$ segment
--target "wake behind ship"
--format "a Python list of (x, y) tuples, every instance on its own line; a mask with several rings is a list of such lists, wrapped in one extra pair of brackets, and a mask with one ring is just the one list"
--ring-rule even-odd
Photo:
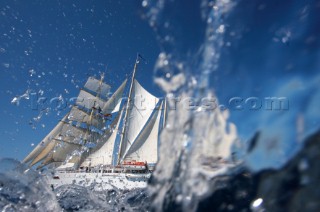
[(80, 91), (75, 103), (70, 110), (54, 128), (33, 150), (23, 161), (31, 166), (38, 165), (37, 169), (46, 168), (54, 171), (53, 175), (47, 175), (49, 183), (54, 187), (66, 184), (75, 184), (85, 186), (93, 185), (98, 189), (115, 189), (127, 190), (145, 187), (158, 159), (159, 134), (165, 123), (166, 102), (154, 96), (142, 87), (135, 77), (140, 57), (137, 57), (130, 82), (126, 79), (111, 96), (107, 98), (110, 89), (109, 85), (103, 82), (104, 76), (102, 75), (100, 80), (90, 77)]

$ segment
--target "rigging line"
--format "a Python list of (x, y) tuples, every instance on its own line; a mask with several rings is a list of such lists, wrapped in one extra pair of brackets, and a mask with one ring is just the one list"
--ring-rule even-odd
[(133, 103), (133, 108), (134, 106), (142, 117), (143, 117), (143, 116), (140, 111), (138, 107), (134, 104)]
[(74, 145), (78, 146), (82, 146), (84, 145), (80, 144), (68, 141), (60, 139), (54, 138), (53, 140), (60, 142), (61, 142)]
[[(108, 101), (108, 100), (107, 98), (100, 95), (100, 97), (98, 91), (99, 90), (95, 91), (91, 90), (85, 87), (81, 88), (80, 87), (80, 91), (83, 91), (87, 93), (92, 95), (94, 98), (98, 97), (100, 101)], [(81, 102), (85, 101), (84, 100), (83, 98)], [(100, 92), (101, 94), (101, 91)]]

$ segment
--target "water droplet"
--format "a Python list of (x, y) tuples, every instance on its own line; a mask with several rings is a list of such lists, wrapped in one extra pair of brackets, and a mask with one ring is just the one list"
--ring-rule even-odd
[(261, 198), (256, 199), (252, 204), (252, 207), (257, 208), (258, 206), (259, 208), (262, 203), (263, 203), (263, 199)]
[(36, 74), (36, 71), (34, 69), (30, 69), (29, 72), (29, 73), (31, 77)]
[(11, 102), (11, 103), (15, 105), (19, 105), (19, 101), (18, 97), (14, 97)]
[(220, 25), (217, 30), (217, 33), (224, 33), (225, 31), (225, 26), (224, 25)]
[(23, 192), (19, 197), (20, 201), (22, 199), (25, 199), (25, 194)]
[(142, 3), (143, 8), (144, 7), (148, 6), (148, 1), (147, 0), (143, 0)]
[(300, 160), (298, 167), (300, 171), (304, 171), (308, 169), (309, 165), (307, 160), (305, 159), (301, 159), (303, 160)]
[(176, 202), (179, 203), (183, 200), (183, 196), (181, 194), (176, 197)]

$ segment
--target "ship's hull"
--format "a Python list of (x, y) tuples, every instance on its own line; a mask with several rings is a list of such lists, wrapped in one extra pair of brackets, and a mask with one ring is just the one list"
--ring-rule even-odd
[(134, 189), (143, 188), (147, 186), (147, 182), (150, 177), (151, 173), (98, 173), (88, 172), (90, 173), (82, 172), (58, 172), (53, 176), (47, 177), (49, 183), (51, 187), (56, 188), (63, 185), (73, 184), (92, 188), (95, 190), (130, 190)]

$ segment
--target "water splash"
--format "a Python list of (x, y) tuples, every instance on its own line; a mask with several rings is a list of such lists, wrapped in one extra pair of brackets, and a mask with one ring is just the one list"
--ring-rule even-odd
[(0, 207), (4, 211), (43, 211), (44, 207), (48, 211), (56, 211), (61, 210), (60, 207), (55, 198), (55, 196), (43, 178), (36, 172), (30, 169), (26, 165), (21, 164), (17, 161), (10, 159), (0, 159)]
[(28, 100), (30, 99), (30, 95), (32, 91), (29, 89), (25, 91), (25, 93), (19, 96), (14, 97), (11, 101), (11, 105), (12, 104), (19, 106), (20, 105), (20, 101), (23, 99)]
[[(168, 97), (194, 97), (201, 98), (215, 96), (209, 87), (216, 87), (218, 93), (226, 99), (238, 95), (265, 97), (276, 96), (290, 98), (290, 110), (284, 111), (231, 111), (233, 118), (237, 122), (242, 141), (237, 143), (241, 149), (254, 133), (261, 129), (260, 135), (253, 151), (244, 156), (245, 164), (252, 172), (268, 168), (281, 168), (296, 153), (307, 136), (319, 129), (319, 114), (316, 103), (319, 96), (319, 75), (317, 71), (320, 63), (316, 59), (319, 54), (315, 47), (319, 47), (314, 35), (320, 34), (315, 29), (316, 24), (314, 20), (318, 18), (318, 3), (311, 1), (290, 5), (290, 13), (282, 18), (282, 10), (284, 6), (272, 1), (252, 2), (223, 0), (194, 2), (182, 12), (172, 13), (171, 7), (180, 8), (182, 1), (163, 1), (158, 2), (144, 1), (143, 5), (150, 25), (156, 33), (161, 49), (155, 69), (155, 82), (166, 92)], [(238, 141), (235, 126), (227, 122), (225, 117), (216, 122), (213, 117), (223, 117), (222, 108), (211, 113), (204, 110), (186, 110), (178, 106), (176, 110), (169, 112), (168, 124), (161, 137), (162, 141), (160, 159), (150, 189), (154, 199), (153, 204), (168, 207), (168, 199), (175, 199), (169, 204), (182, 205), (182, 209), (194, 210), (200, 197), (210, 193), (209, 183), (210, 175), (200, 173), (204, 170), (206, 154), (202, 149), (212, 149), (211, 156), (222, 156), (230, 165), (230, 152), (221, 151), (231, 148), (227, 145), (219, 147), (219, 139), (226, 141)], [(268, 15), (275, 12), (279, 14), (275, 19)], [(207, 164), (219, 164), (218, 159)], [(206, 134), (206, 130), (213, 131), (212, 135)], [(221, 164), (220, 169), (227, 168), (225, 164)], [(186, 80), (177, 80), (181, 75)], [(191, 18), (187, 19), (184, 14), (188, 14)], [(227, 129), (231, 125), (231, 133)], [(255, 18), (259, 18), (258, 24)]]
[(73, 185), (62, 186), (52, 191), (52, 188), (48, 184), (43, 176), (17, 161), (10, 159), (0, 159), (0, 208), (4, 211), (61, 211), (62, 209), (68, 211), (72, 210), (83, 211), (113, 211), (118, 210), (135, 211), (148, 210), (149, 197), (144, 189), (140, 189), (124, 192), (115, 190), (107, 191), (97, 191), (90, 187), (84, 187)]
[[(210, 180), (217, 176), (225, 173), (233, 164), (231, 153), (231, 147), (237, 138), (236, 126), (227, 122), (228, 110), (222, 111), (218, 108), (214, 110), (207, 110), (200, 106), (195, 110), (189, 110), (185, 108), (183, 103), (179, 102), (173, 111), (174, 103), (169, 101), (169, 110), (167, 124), (161, 135), (160, 158), (149, 189), (153, 199), (153, 207), (159, 211), (164, 210), (161, 206), (165, 206), (167, 197), (171, 196), (175, 197), (170, 204), (181, 205), (182, 210), (195, 211), (199, 200), (213, 191), (210, 185)], [(224, 44), (224, 37), (225, 27), (222, 17), (226, 15), (234, 5), (231, 1), (201, 1), (201, 16), (199, 16), (199, 22), (205, 23), (204, 40), (198, 43), (196, 54), (183, 54), (179, 46), (178, 41), (184, 40), (174, 31), (175, 27), (170, 27), (171, 23), (164, 16), (165, 12), (172, 2), (166, 1), (158, 1), (156, 5), (150, 6), (151, 2), (144, 3), (150, 7), (147, 14), (150, 25), (157, 32), (159, 43), (162, 43), (163, 51), (159, 55), (155, 68), (155, 82), (167, 93), (168, 97), (177, 96), (183, 100), (190, 97), (203, 98), (215, 98), (214, 93), (209, 88), (209, 75), (217, 69), (220, 49)], [(194, 60), (187, 59), (195, 56)], [(171, 41), (177, 41), (173, 45)], [(195, 46), (190, 46), (191, 50)], [(182, 41), (184, 44), (189, 43)]]
[(125, 211), (148, 211), (148, 204), (149, 200), (145, 190), (140, 189), (134, 190), (127, 192), (123, 192), (115, 190), (105, 191), (100, 191), (92, 190), (89, 188), (73, 185), (66, 185), (58, 188), (55, 192), (59, 203), (64, 210), (91, 211), (116, 211), (120, 210)]

